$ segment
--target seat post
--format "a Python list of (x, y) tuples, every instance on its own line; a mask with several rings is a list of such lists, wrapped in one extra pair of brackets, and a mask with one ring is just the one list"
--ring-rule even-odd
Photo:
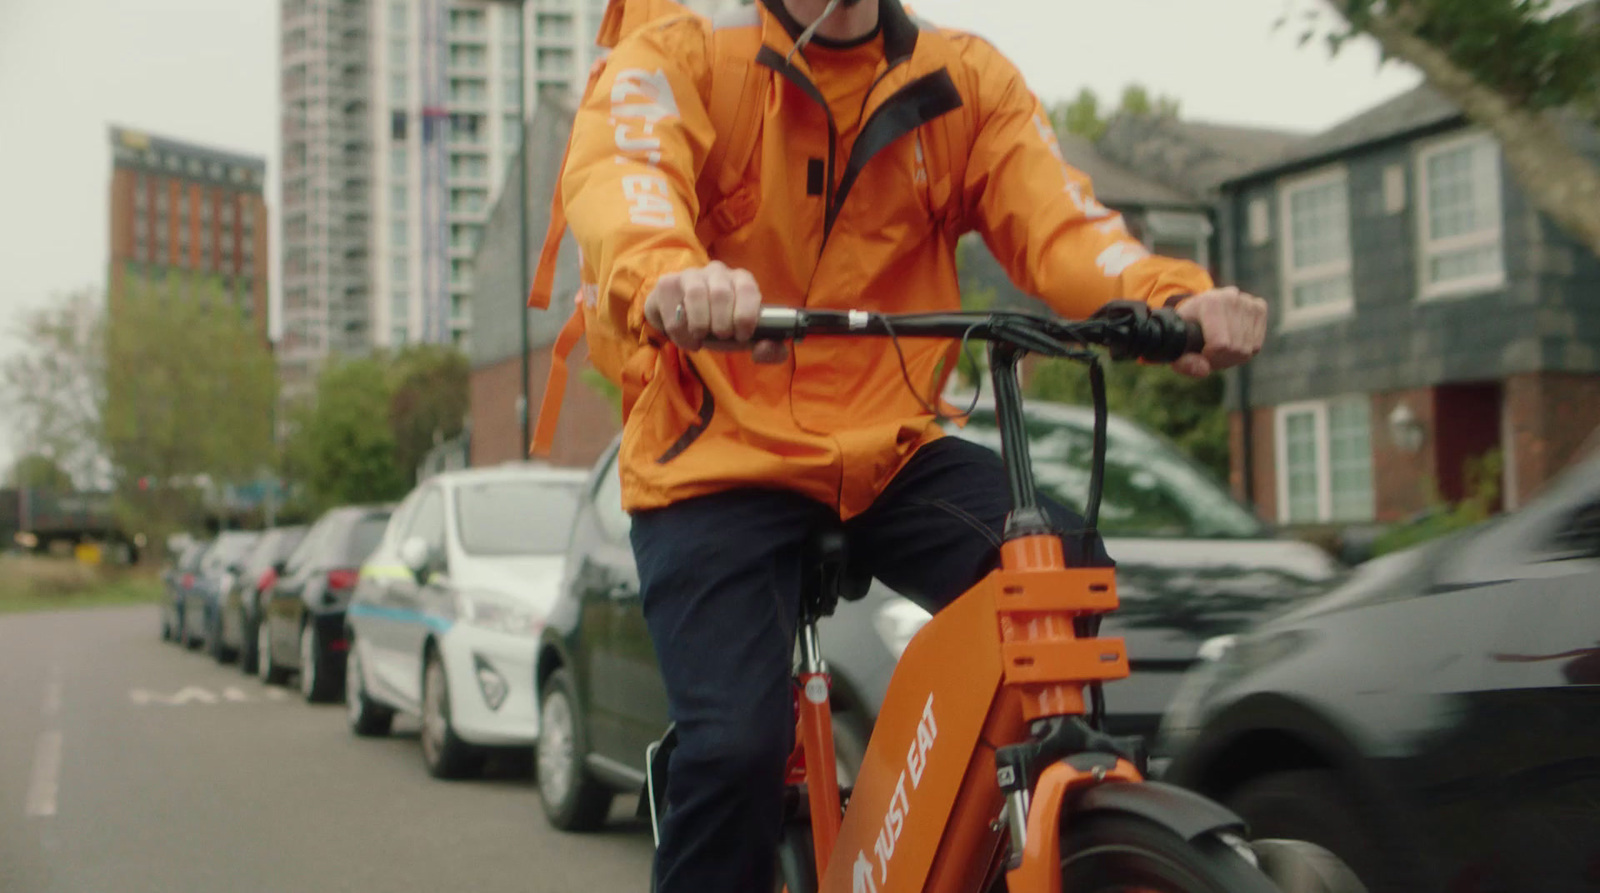
[(824, 674), (828, 672), (827, 665), (822, 653), (818, 629), (818, 618), (804, 606), (801, 611), (800, 626), (798, 633), (801, 672), (805, 674)]

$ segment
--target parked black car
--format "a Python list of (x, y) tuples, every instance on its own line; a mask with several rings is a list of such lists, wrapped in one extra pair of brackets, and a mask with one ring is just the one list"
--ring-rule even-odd
[(259, 537), (259, 533), (254, 531), (228, 530), (220, 533), (200, 561), (193, 575), (193, 584), (185, 588), (180, 641), (192, 649), (207, 643), (218, 620), (221, 593), (232, 585), (232, 579), (238, 572), (242, 561)]
[[(1127, 421), (1112, 418), (1102, 525), (1111, 553), (1118, 561), (1123, 610), (1105, 623), (1105, 633), (1126, 637), (1134, 676), (1106, 687), (1110, 729), (1123, 734), (1153, 734), (1167, 702), (1206, 638), (1238, 629), (1321, 585), (1340, 570), (1324, 552), (1303, 543), (1275, 539), (1251, 514), (1232, 500), (1216, 481), (1161, 440)], [(556, 825), (573, 830), (599, 825), (614, 791), (636, 791), (643, 779), (645, 746), (660, 737), (667, 723), (666, 698), (639, 604), (637, 574), (628, 538), (630, 520), (622, 510), (613, 448), (596, 467), (569, 546), (563, 592), (544, 635), (536, 673), (542, 706), (538, 775), (547, 812)], [(838, 748), (846, 780), (861, 756), (899, 654), (928, 617), (925, 611), (876, 582), (864, 600), (845, 604), (819, 630), (833, 674)], [(1038, 403), (1029, 408), (1029, 431), (1040, 487), (1070, 504), (1083, 503), (1093, 415), (1086, 409)], [(993, 411), (981, 407), (958, 435), (998, 447)]]
[(166, 598), (163, 602), (161, 635), (163, 641), (183, 642), (183, 613), (188, 589), (195, 584), (196, 574), (202, 559), (212, 543), (208, 540), (194, 540), (184, 547), (173, 562), (162, 574)]
[(346, 641), (344, 637), (346, 608), (359, 576), (359, 568), (383, 536), (391, 511), (391, 505), (345, 506), (324, 513), (289, 556), (265, 597), (257, 632), (257, 675), (264, 683), (281, 684), (292, 673), (299, 672), (301, 690), (309, 702), (334, 700), (342, 690)]
[(301, 525), (272, 528), (263, 532), (252, 548), (240, 563), (240, 568), (223, 594), (214, 633), (208, 638), (209, 650), (219, 663), (238, 658), (243, 673), (254, 674), (256, 666), (256, 628), (258, 621), (260, 596), (273, 582), (289, 556), (305, 535), (307, 528)]
[(1593, 458), (1550, 486), (1545, 496), (1518, 512), (1441, 541), (1368, 562), (1343, 586), (1238, 638), (1211, 646), (1217, 657), (1190, 675), (1164, 722), (1163, 738), (1177, 751), (1167, 778), (1207, 793), (1241, 813), (1257, 836), (1309, 839), (1344, 857), (1374, 893), (1448, 891), (1586, 891), (1600, 889), (1600, 457)]

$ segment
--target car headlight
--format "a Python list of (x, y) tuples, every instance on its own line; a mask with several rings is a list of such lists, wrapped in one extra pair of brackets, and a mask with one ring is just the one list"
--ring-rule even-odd
[(479, 593), (459, 593), (457, 597), (458, 621), (482, 629), (519, 635), (537, 635), (542, 628), (542, 620), (527, 606), (516, 602)]
[(931, 619), (931, 613), (905, 598), (896, 597), (883, 604), (873, 616), (874, 627), (885, 645), (898, 660), (914, 635)]

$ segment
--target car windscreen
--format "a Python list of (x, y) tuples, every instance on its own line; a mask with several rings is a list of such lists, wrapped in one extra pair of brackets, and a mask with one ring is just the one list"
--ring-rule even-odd
[(365, 562), (375, 549), (381, 540), (389, 519), (389, 512), (364, 514), (352, 524), (343, 539), (339, 549), (336, 554), (336, 562), (342, 566), (356, 567)]
[(466, 483), (457, 487), (456, 514), (462, 548), (468, 554), (486, 556), (536, 555), (557, 555), (565, 552), (578, 503), (578, 487), (564, 483), (501, 480)]
[[(1130, 426), (1116, 425), (1108, 431), (1105, 475), (1099, 529), (1107, 537), (1236, 539), (1266, 536), (1262, 523), (1229, 496), (1215, 480), (1165, 442)], [(1092, 441), (1092, 428), (1059, 419), (1048, 419), (1029, 417), (1027, 428), (1036, 481), (1043, 492), (1079, 512), (1087, 499)], [(976, 413), (959, 435), (999, 451), (1000, 438), (993, 413)]]
[(219, 535), (214, 547), (207, 553), (202, 564), (203, 570), (208, 573), (218, 573), (245, 557), (258, 539), (259, 534), (251, 532), (226, 532)]

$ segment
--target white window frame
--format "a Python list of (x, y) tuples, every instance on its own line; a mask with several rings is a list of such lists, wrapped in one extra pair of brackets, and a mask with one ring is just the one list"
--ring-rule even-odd
[[(1301, 176), (1281, 180), (1278, 185), (1279, 205), (1280, 263), (1284, 327), (1290, 327), (1325, 322), (1350, 315), (1354, 307), (1354, 284), (1352, 278), (1350, 299), (1342, 302), (1325, 304), (1311, 308), (1296, 309), (1293, 304), (1293, 287), (1303, 282), (1340, 275), (1352, 277), (1351, 247), (1349, 243), (1350, 207), (1348, 192), (1348, 173), (1344, 165), (1333, 165)], [(1346, 257), (1342, 260), (1303, 270), (1293, 270), (1293, 238), (1291, 204), (1292, 196), (1299, 191), (1321, 187), (1336, 181), (1346, 189), (1346, 208), (1345, 219), (1347, 246)]]
[[(1333, 518), (1332, 457), (1329, 424), (1329, 410), (1332, 403), (1350, 400), (1372, 400), (1369, 394), (1359, 393), (1319, 400), (1301, 401), (1277, 405), (1274, 409), (1274, 450), (1277, 518), (1280, 524), (1362, 523), (1373, 519), (1341, 519), (1337, 521)], [(1315, 519), (1292, 521), (1290, 514), (1287, 421), (1289, 416), (1310, 412), (1314, 419), (1314, 439), (1316, 447), (1317, 509)], [(1372, 452), (1372, 417), (1369, 402), (1369, 452)], [(1372, 455), (1374, 494), (1376, 498), (1376, 456)]]
[[(1500, 146), (1487, 133), (1476, 130), (1417, 145), (1415, 156), (1415, 198), (1417, 209), (1417, 270), (1419, 299), (1426, 300), (1474, 295), (1504, 287), (1506, 280), (1504, 241), (1504, 201)], [(1435, 240), (1429, 237), (1431, 230), (1427, 166), (1432, 157), (1470, 144), (1485, 144), (1494, 153), (1493, 184), (1474, 181), (1474, 188), (1483, 187), (1495, 197), (1494, 228), (1475, 233)], [(1430, 283), (1428, 273), (1430, 260), (1437, 254), (1499, 244), (1501, 248), (1501, 262), (1499, 271), (1440, 283)]]

